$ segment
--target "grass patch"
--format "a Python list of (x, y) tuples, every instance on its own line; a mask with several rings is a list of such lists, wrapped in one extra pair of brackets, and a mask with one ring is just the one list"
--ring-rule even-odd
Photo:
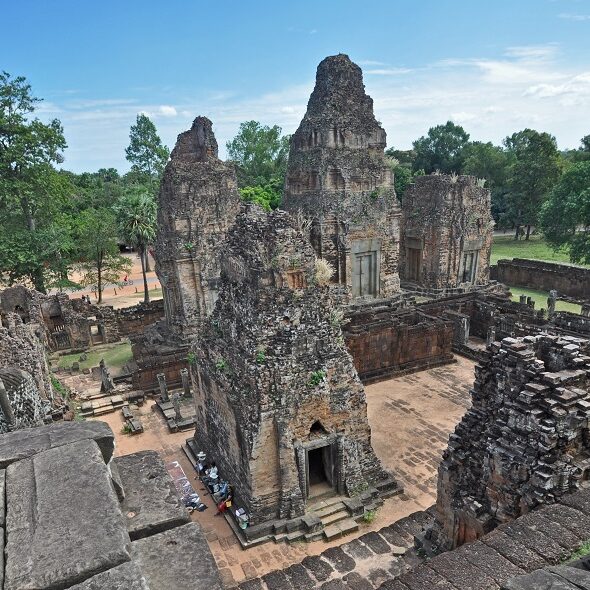
[[(150, 296), (150, 300), (153, 299), (161, 299), (163, 296), (161, 287), (156, 289), (153, 289), (148, 291), (148, 292)], [(144, 294), (144, 290), (140, 290), (136, 293), (134, 293), (130, 295), (131, 297), (142, 298), (143, 300)]]
[(53, 359), (57, 364), (58, 367), (69, 367), (75, 362), (79, 362), (81, 370), (93, 367), (98, 365), (101, 359), (104, 359), (107, 366), (110, 369), (113, 376), (119, 373), (125, 364), (132, 359), (131, 344), (127, 341), (123, 341), (119, 343), (94, 347), (86, 352), (88, 358), (84, 361), (79, 361), (81, 354), (79, 353), (63, 355)]
[(367, 524), (371, 524), (375, 519), (376, 515), (376, 510), (367, 510), (363, 515), (363, 522)]
[[(535, 302), (535, 310), (543, 309), (547, 309), (548, 292), (540, 291), (524, 288), (510, 286), (510, 290), (512, 294), (512, 300), (518, 302), (521, 294), (531, 297)], [(556, 301), (556, 311), (567, 311), (572, 313), (581, 314), (581, 306), (576, 304), (570, 303), (563, 301)]]
[(570, 264), (568, 253), (561, 250), (555, 251), (550, 247), (542, 236), (538, 235), (532, 235), (528, 241), (524, 240), (514, 240), (513, 235), (508, 234), (494, 237), (491, 253), (491, 264), (496, 264), (499, 259), (523, 258)]
[(573, 553), (570, 557), (566, 559), (563, 563), (567, 563), (581, 558), (586, 556), (586, 555), (590, 554), (590, 540), (583, 543), (578, 550)]

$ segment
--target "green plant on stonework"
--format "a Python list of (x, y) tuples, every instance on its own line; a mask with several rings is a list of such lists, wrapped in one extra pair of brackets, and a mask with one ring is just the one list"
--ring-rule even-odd
[(374, 520), (376, 516), (376, 510), (368, 510), (364, 512), (363, 517), (363, 522), (367, 524), (371, 524)]
[(265, 362), (266, 358), (265, 351), (263, 350), (258, 350), (256, 356), (256, 362), (259, 364), (261, 364)]
[(319, 385), (325, 378), (327, 373), (323, 370), (317, 370), (311, 373), (310, 379), (308, 383), (310, 387), (314, 387)]
[(191, 351), (191, 352), (188, 353), (187, 357), (187, 361), (191, 366), (196, 364), (196, 357), (195, 353)]
[(124, 434), (130, 434), (132, 430), (130, 424), (126, 422), (123, 426), (121, 430), (121, 433)]
[(184, 248), (188, 251), (192, 251), (195, 246), (194, 243), (190, 242), (188, 242), (184, 244)]
[(301, 261), (299, 257), (294, 257), (296, 258), (291, 258), (289, 261), (289, 267), (292, 269), (294, 269), (300, 266), (301, 265)]
[(51, 384), (53, 389), (65, 400), (69, 397), (69, 392), (68, 388), (63, 385), (55, 376), (51, 375)]
[(344, 316), (344, 312), (340, 309), (336, 308), (332, 308), (329, 313), (329, 320), (332, 327), (336, 328), (342, 325), (343, 320)]
[(222, 358), (221, 358), (216, 361), (215, 366), (217, 370), (222, 371), (222, 372), (226, 370), (228, 366), (226, 361)]
[(561, 563), (566, 563), (571, 562), (586, 556), (590, 554), (590, 539), (581, 545), (578, 549)]

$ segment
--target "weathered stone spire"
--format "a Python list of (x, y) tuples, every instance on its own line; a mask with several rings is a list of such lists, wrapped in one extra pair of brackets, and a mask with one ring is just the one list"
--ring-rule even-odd
[(335, 268), (334, 282), (348, 286), (347, 295), (352, 298), (388, 297), (400, 290), (398, 269), (400, 209), (394, 191), (392, 170), (385, 157), (386, 133), (374, 116), (372, 98), (365, 93), (361, 69), (344, 54), (325, 58), (318, 66), (315, 87), (309, 100), (306, 114), (291, 140), (283, 207), (294, 213), (298, 212), (312, 221), (311, 240), (317, 256), (324, 258)]
[(185, 336), (195, 333), (200, 323), (212, 310), (216, 299), (220, 270), (221, 246), (227, 232), (233, 223), (241, 202), (233, 164), (219, 160), (217, 142), (213, 133), (211, 121), (205, 117), (196, 117), (190, 130), (180, 134), (163, 175), (158, 201), (158, 229), (155, 247), (156, 271), (163, 287), (167, 322), (172, 332)]

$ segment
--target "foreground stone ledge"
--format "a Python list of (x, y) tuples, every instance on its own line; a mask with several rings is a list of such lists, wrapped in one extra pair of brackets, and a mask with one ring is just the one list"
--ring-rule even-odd
[(114, 464), (119, 474), (125, 496), (121, 505), (131, 540), (141, 539), (190, 522), (188, 512), (181, 502), (171, 479), (166, 470), (163, 462), (156, 451), (143, 451), (114, 459)]
[(170, 590), (174, 589), (189, 590), (221, 590), (222, 586), (221, 579), (213, 557), (199, 526), (195, 523), (190, 523), (131, 543), (131, 556), (143, 573), (151, 590)]
[(9, 465), (6, 472), (7, 497), (5, 590), (39, 589), (44, 590), (62, 589), (83, 581), (94, 575), (130, 560), (127, 547), (130, 541), (103, 455), (94, 440), (81, 440), (41, 452), (32, 457)]
[(4, 434), (0, 438), (0, 469), (5, 468), (12, 463), (32, 456), (47, 450), (83, 440), (94, 440), (101, 451), (104, 463), (108, 463), (112, 457), (115, 445), (113, 432), (105, 422), (95, 421), (86, 422), (67, 422), (42, 426), (32, 429), (27, 429)]
[(121, 565), (101, 573), (81, 583), (71, 587), (70, 590), (151, 590), (141, 572), (135, 563), (128, 562)]

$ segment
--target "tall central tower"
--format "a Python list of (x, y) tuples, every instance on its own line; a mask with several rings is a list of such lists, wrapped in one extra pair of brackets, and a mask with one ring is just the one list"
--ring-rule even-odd
[(306, 114), (291, 141), (283, 207), (290, 212), (302, 215), (311, 222), (311, 242), (317, 256), (326, 259), (334, 267), (333, 281), (348, 287), (347, 294), (350, 299), (387, 297), (399, 291), (398, 264), (401, 214), (393, 186), (393, 174), (384, 154), (386, 133), (374, 116), (372, 98), (365, 93), (361, 69), (344, 54), (325, 58), (318, 66), (315, 87), (309, 100)]

